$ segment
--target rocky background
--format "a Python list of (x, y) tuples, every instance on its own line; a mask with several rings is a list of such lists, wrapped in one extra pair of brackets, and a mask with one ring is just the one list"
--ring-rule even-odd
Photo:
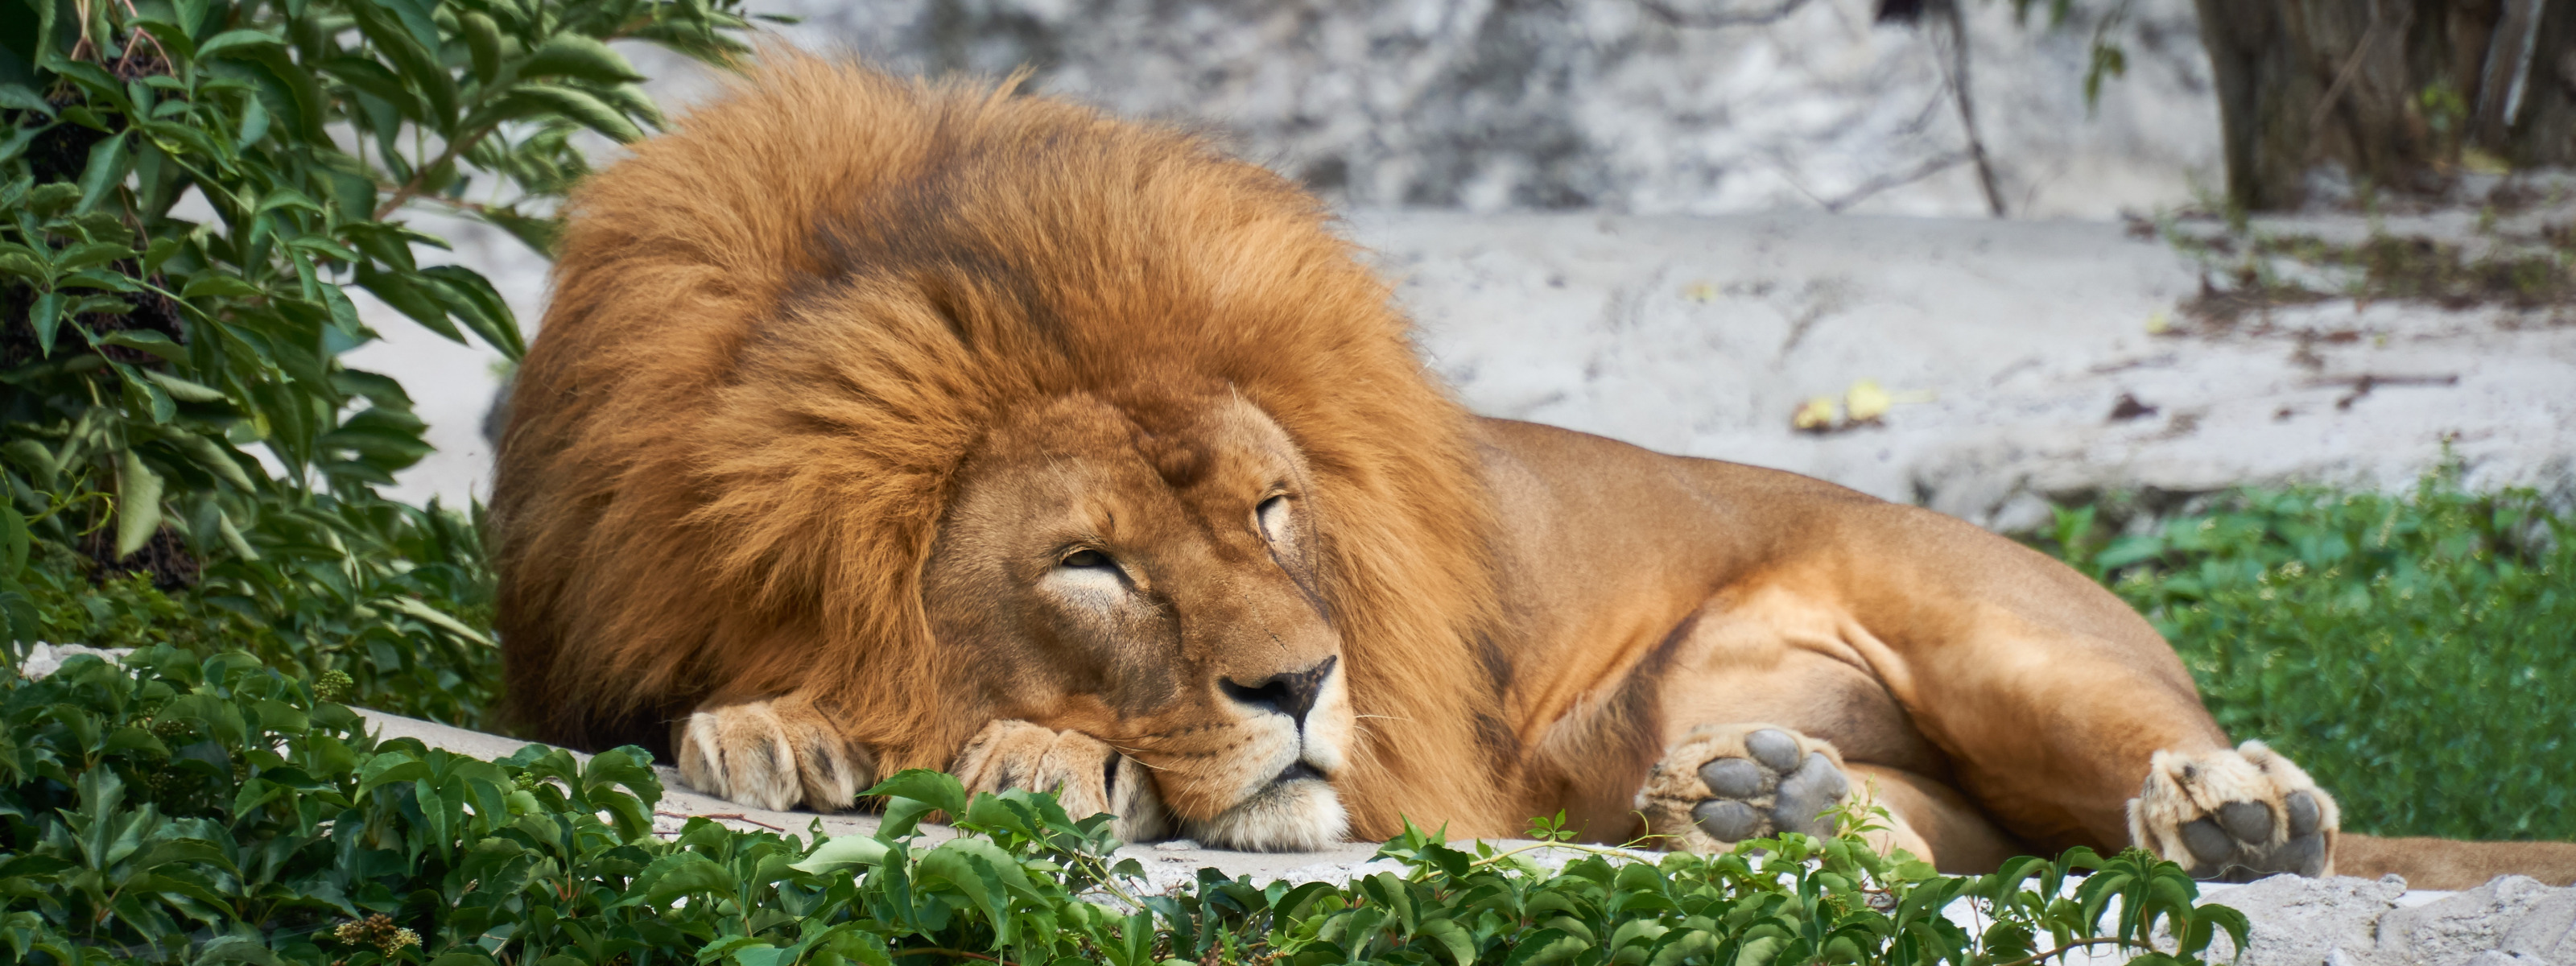
[[(1942, 65), (1940, 36), (1925, 27), (1874, 23), (1873, 0), (796, 0), (755, 0), (751, 7), (805, 18), (786, 33), (808, 49), (848, 51), (902, 71), (1002, 74), (1026, 65), (1035, 90), (1079, 98), (1121, 114), (1195, 123), (1227, 135), (1237, 149), (1354, 208), (1431, 207), (1481, 212), (1577, 208), (1641, 214), (1703, 214), (1783, 207), (1926, 215), (1988, 214)], [(2082, 91), (2099, 9), (2052, 24), (2043, 2), (2022, 19), (2011, 0), (1965, 0), (1973, 105), (2009, 211), (2020, 217), (2109, 217), (2121, 209), (2187, 201), (2194, 179), (2217, 183), (2217, 115), (2190, 2), (2135, 0), (2105, 34), (2125, 51), (2130, 70), (2088, 111)]]
[[(2385, 299), (2343, 274), (2176, 238), (2217, 232), (2203, 200), (2220, 181), (2216, 111), (2190, 2), (2135, 0), (2106, 25), (2095, 3), (2052, 25), (2044, 2), (2019, 19), (2010, 0), (1964, 1), (1969, 97), (2007, 219), (1994, 219), (1953, 89), (1946, 34), (1926, 24), (1875, 23), (1873, 0), (754, 0), (754, 10), (803, 18), (780, 36), (807, 49), (855, 54), (897, 71), (1004, 73), (1025, 65), (1034, 90), (1203, 129), (1335, 201), (1423, 327), (1425, 354), (1478, 412), (1568, 425), (1664, 450), (1797, 470), (2010, 530), (2038, 525), (2051, 503), (2117, 491), (2183, 497), (2236, 483), (2297, 481), (2402, 488), (2447, 457), (2465, 461), (2472, 486), (2533, 485), (2576, 498), (2576, 302), (2567, 291)], [(383, 312), (387, 339), (350, 358), (411, 386), (441, 452), (403, 477), (403, 497), (487, 495), (491, 447), (483, 433), (498, 355), (445, 342)], [(2319, 236), (2347, 246), (2382, 230), (2425, 238), (2455, 262), (2544, 240), (2576, 217), (2576, 181), (2545, 174), (2470, 178), (2454, 211), (2322, 214), (2257, 222), (2256, 236)], [(456, 242), (452, 256), (490, 275), (532, 330), (542, 316), (545, 264), (499, 233), (423, 216), (419, 226)], [(677, 109), (710, 95), (718, 82), (696, 66), (636, 52), (659, 97)], [(2129, 68), (2088, 108), (2084, 82), (2097, 35), (2124, 51)], [(2250, 278), (2291, 298), (2212, 298)], [(1886, 396), (1876, 418), (1853, 420), (1854, 393)], [(1795, 429), (1822, 398), (1825, 424)]]

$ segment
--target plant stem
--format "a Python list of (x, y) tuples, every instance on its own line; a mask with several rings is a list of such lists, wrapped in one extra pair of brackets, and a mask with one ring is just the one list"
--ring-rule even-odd
[(456, 141), (449, 142), (437, 158), (427, 165), (415, 168), (413, 177), (394, 191), (393, 195), (380, 204), (373, 215), (374, 220), (382, 220), (419, 195), (423, 189), (427, 175), (453, 160), (471, 148), (496, 128), (486, 127)]

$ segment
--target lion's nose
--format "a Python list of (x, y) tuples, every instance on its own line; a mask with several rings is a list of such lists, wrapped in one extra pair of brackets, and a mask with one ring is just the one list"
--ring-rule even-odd
[(1248, 685), (1225, 679), (1220, 679), (1220, 687), (1227, 696), (1242, 704), (1287, 715), (1302, 729), (1304, 719), (1312, 708), (1338, 660), (1338, 656), (1332, 656), (1304, 671), (1277, 674)]

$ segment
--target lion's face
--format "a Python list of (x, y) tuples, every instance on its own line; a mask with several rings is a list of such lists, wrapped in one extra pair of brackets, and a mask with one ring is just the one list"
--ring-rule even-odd
[(1255, 406), (1228, 393), (1122, 407), (1083, 394), (1007, 418), (967, 458), (924, 574), (924, 599), (944, 651), (954, 654), (994, 718), (1014, 718), (1095, 736), (1147, 767), (1165, 806), (1191, 838), (1239, 848), (1312, 849), (1341, 838), (1348, 823), (1330, 782), (1343, 769), (1355, 722), (1339, 660), (1340, 642), (1320, 594), (1310, 472), (1289, 436)]

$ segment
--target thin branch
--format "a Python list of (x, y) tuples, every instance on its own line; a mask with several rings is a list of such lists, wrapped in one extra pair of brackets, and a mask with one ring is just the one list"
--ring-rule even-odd
[(1976, 121), (1969, 74), (1969, 45), (1964, 18), (1957, 0), (1935, 0), (1931, 5), (1939, 23), (1947, 27), (1947, 55), (1937, 55), (1945, 81), (1952, 91), (1968, 146), (1968, 156), (1974, 165), (1982, 191), (1993, 217), (2006, 218), (2007, 208)]
[[(2321, 97), (2311, 115), (2306, 135), (2312, 145), (2322, 145), (2322, 139), (2318, 135), (2332, 109), (2347, 88), (2358, 76), (2360, 67), (2368, 51), (2378, 42), (2383, 30), (2383, 3), (2379, 0), (2372, 0), (2370, 7), (2370, 18), (2363, 35), (2326, 92)], [(2412, 14), (2410, 9), (2404, 20), (2411, 21)], [(2405, 29), (2402, 20), (2397, 31)]]
[(382, 220), (426, 190), (426, 178), (432, 172), (456, 159), (498, 128), (484, 128), (458, 141), (447, 143), (440, 155), (428, 165), (417, 167), (412, 178), (395, 190), (394, 194), (379, 205), (373, 215), (373, 220)]

